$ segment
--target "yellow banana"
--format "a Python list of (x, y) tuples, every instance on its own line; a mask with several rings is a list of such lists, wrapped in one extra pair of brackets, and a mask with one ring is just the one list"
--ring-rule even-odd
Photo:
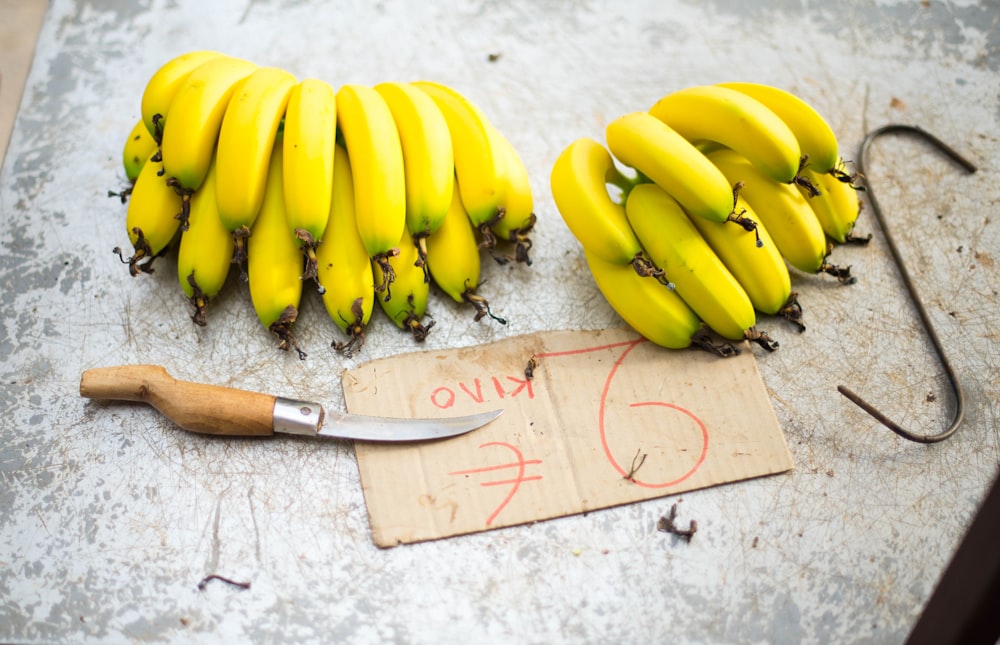
[[(455, 185), (455, 167), (451, 136), (447, 122), (439, 107), (429, 95), (412, 84), (395, 82), (383, 82), (374, 88), (386, 101), (398, 129), (404, 160), (406, 191), (406, 227), (417, 243), (420, 254), (418, 261), (423, 267), (426, 262), (426, 236), (437, 230), (448, 211)], [(425, 280), (430, 276), (425, 270)]]
[(501, 217), (504, 198), (505, 179), (502, 173), (505, 166), (495, 140), (493, 127), (483, 112), (465, 96), (456, 90), (445, 85), (428, 81), (417, 81), (412, 83), (430, 95), (440, 108), (448, 124), (452, 139), (457, 188), (469, 218), (484, 235), (484, 247), (490, 248), (493, 241), (489, 228)]
[(702, 322), (695, 313), (676, 292), (654, 278), (641, 276), (626, 264), (608, 261), (584, 248), (585, 259), (597, 286), (615, 312), (633, 329), (648, 340), (660, 346), (672, 349), (683, 349), (696, 346), (723, 356), (730, 356), (739, 353), (731, 344), (714, 344), (705, 332)]
[(219, 294), (225, 283), (232, 263), (234, 248), (233, 238), (220, 220), (215, 193), (217, 163), (212, 162), (201, 189), (191, 197), (188, 230), (182, 233), (177, 254), (177, 271), (180, 285), (194, 308), (192, 321), (201, 326), (207, 325), (207, 305)]
[(167, 61), (148, 80), (141, 98), (141, 109), (142, 119), (148, 132), (158, 143), (161, 139), (165, 117), (174, 98), (185, 80), (197, 67), (211, 59), (221, 57), (222, 53), (206, 50), (197, 50), (181, 54)]
[(376, 292), (381, 293), (388, 290), (395, 277), (389, 259), (400, 252), (398, 244), (406, 229), (406, 192), (404, 163), (401, 142), (392, 114), (384, 99), (373, 88), (361, 85), (349, 84), (341, 87), (336, 94), (337, 119), (352, 166), (358, 229), (370, 257), (381, 269), (379, 274), (381, 281), (376, 283)]
[(480, 252), (472, 222), (469, 218), (459, 194), (455, 192), (447, 216), (438, 230), (427, 238), (427, 262), (433, 281), (441, 290), (458, 303), (469, 303), (476, 309), (474, 320), (478, 321), (487, 315), (501, 324), (506, 324), (506, 320), (493, 314), (486, 298), (477, 293), (480, 284), (481, 266)]
[(704, 85), (686, 88), (665, 95), (650, 108), (650, 113), (690, 141), (704, 140), (715, 141), (741, 153), (771, 177), (780, 182), (793, 182), (798, 173), (801, 160), (801, 153), (798, 141), (789, 126), (763, 103), (742, 92), (720, 86)]
[[(424, 269), (418, 263), (419, 255), (417, 245), (408, 231), (404, 231), (398, 243), (399, 253), (385, 261), (395, 273), (395, 279), (385, 297), (377, 298), (382, 311), (401, 329), (410, 332), (416, 341), (423, 341), (434, 324), (432, 319), (426, 326), (422, 321), (425, 315), (429, 297), (429, 284), (425, 278)], [(385, 265), (372, 261), (373, 271), (376, 283), (386, 278), (382, 275)]]
[(745, 291), (693, 225), (677, 201), (655, 184), (647, 183), (634, 187), (627, 198), (626, 209), (629, 222), (653, 263), (663, 271), (663, 277), (709, 328), (728, 340), (752, 340), (760, 342), (766, 348), (773, 349), (776, 345), (755, 328), (756, 320), (753, 306)]
[(645, 112), (633, 112), (617, 118), (607, 126), (606, 135), (608, 147), (613, 155), (622, 163), (633, 168), (654, 182), (673, 197), (691, 214), (714, 221), (724, 221), (735, 219), (732, 187), (722, 173), (686, 139), (660, 120)]
[(780, 315), (795, 324), (800, 331), (805, 329), (801, 321), (802, 310), (797, 301), (797, 295), (792, 292), (789, 272), (785, 261), (778, 250), (766, 228), (742, 197), (738, 197), (736, 207), (738, 211), (746, 211), (746, 215), (758, 222), (756, 237), (738, 228), (692, 216), (687, 217), (711, 248), (743, 288), (756, 310), (769, 315)]
[[(514, 257), (515, 261), (531, 265), (531, 260), (529, 254), (532, 244), (530, 233), (534, 227), (537, 219), (534, 210), (534, 199), (529, 175), (522, 159), (507, 137), (498, 131), (494, 131), (495, 141), (501, 152), (501, 157), (507, 169), (501, 174), (507, 179), (504, 191), (504, 214), (492, 227), (492, 232), (499, 240), (514, 244), (515, 248)], [(498, 255), (491, 250), (494, 259), (504, 265), (509, 259)]]
[(295, 349), (301, 360), (307, 356), (299, 347), (291, 329), (297, 318), (302, 290), (301, 276), (303, 259), (296, 239), (287, 226), (282, 183), (282, 145), (275, 145), (272, 151), (262, 204), (247, 242), (247, 268), (251, 300), (260, 322), (279, 339), (278, 348), (284, 350)]
[(133, 126), (124, 144), (122, 154), (123, 164), (128, 181), (134, 184), (143, 166), (153, 153), (158, 150), (158, 144), (146, 129), (143, 121), (139, 120)]
[(731, 150), (722, 149), (709, 153), (709, 158), (738, 188), (738, 195), (743, 198), (767, 229), (779, 251), (788, 263), (797, 269), (810, 274), (824, 272), (835, 276), (842, 282), (854, 282), (848, 267), (842, 268), (829, 264), (826, 260), (829, 250), (822, 227), (802, 193), (793, 185), (775, 181), (743, 156)]
[(177, 188), (184, 200), (185, 214), (182, 220), (182, 227), (186, 227), (186, 207), (190, 195), (200, 187), (214, 154), (222, 121), (230, 100), (238, 84), (252, 73), (256, 66), (244, 60), (221, 56), (209, 60), (196, 68), (182, 83), (169, 107), (169, 117), (164, 126), (161, 146), (164, 168), (169, 182)]
[(155, 156), (159, 153), (154, 151), (144, 165), (133, 187), (127, 209), (126, 222), (127, 231), (134, 250), (133, 255), (127, 260), (123, 258), (121, 249), (117, 246), (113, 251), (129, 266), (130, 274), (135, 277), (140, 273), (153, 273), (152, 262), (158, 255), (164, 251), (176, 235), (180, 225), (179, 214), (182, 208), (181, 200), (162, 175), (162, 165)]
[(298, 80), (290, 73), (276, 67), (261, 67), (256, 69), (237, 86), (225, 110), (218, 136), (216, 159), (217, 168), (216, 193), (219, 215), (223, 224), (234, 236), (236, 263), (242, 267), (245, 259), (244, 243), (260, 210), (279, 125), (284, 115), (289, 95)]
[[(803, 172), (805, 178), (812, 183), (817, 190), (812, 192), (805, 188), (800, 188), (800, 192), (807, 197), (808, 201), (827, 236), (834, 241), (841, 244), (850, 242), (864, 244), (870, 240), (870, 236), (858, 237), (851, 235), (862, 206), (857, 192), (862, 189), (855, 186), (849, 174), (842, 170), (837, 173), (821, 173), (807, 166)], [(841, 168), (842, 164), (834, 167)]]
[(584, 250), (606, 262), (623, 265), (632, 264), (639, 274), (648, 275), (657, 271), (645, 257), (643, 250), (628, 222), (624, 205), (614, 202), (608, 191), (608, 185), (617, 186), (625, 196), (632, 189), (632, 182), (618, 169), (610, 153), (598, 142), (585, 136), (570, 143), (558, 156), (550, 174), (550, 187), (552, 196), (563, 219)]
[(765, 84), (746, 82), (727, 82), (719, 85), (743, 93), (761, 102), (775, 113), (789, 127), (798, 142), (801, 153), (809, 167), (820, 173), (828, 172), (836, 167), (840, 158), (838, 142), (836, 136), (828, 122), (812, 105), (794, 94), (785, 90)]
[(320, 294), (325, 291), (317, 276), (317, 247), (323, 239), (330, 214), (335, 167), (336, 124), (336, 92), (330, 84), (320, 79), (308, 78), (301, 81), (292, 89), (286, 108), (283, 130), (283, 180), (288, 224), (297, 236), (306, 259), (303, 280), (318, 279)]
[(360, 350), (365, 341), (365, 334), (374, 306), (374, 278), (372, 264), (357, 229), (353, 180), (350, 160), (345, 150), (339, 144), (335, 148), (334, 172), (329, 214), (324, 241), (316, 249), (318, 277), (321, 283), (331, 285), (322, 294), (324, 306), (334, 323), (350, 338), (344, 343), (333, 342), (333, 347), (349, 356)]

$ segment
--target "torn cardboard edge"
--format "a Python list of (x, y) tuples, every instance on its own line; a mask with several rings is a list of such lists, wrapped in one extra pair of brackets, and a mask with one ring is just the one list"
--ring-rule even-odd
[(503, 407), (502, 416), (470, 434), (439, 441), (405, 445), (357, 443), (355, 447), (373, 540), (380, 547), (437, 539), (565, 516), (788, 471), (794, 465), (749, 344), (743, 342), (741, 354), (727, 359), (696, 350), (666, 350), (624, 328), (592, 331), (545, 331), (466, 348), (412, 353), (375, 360), (343, 373), (346, 408), (355, 413), (408, 417), (445, 417)]

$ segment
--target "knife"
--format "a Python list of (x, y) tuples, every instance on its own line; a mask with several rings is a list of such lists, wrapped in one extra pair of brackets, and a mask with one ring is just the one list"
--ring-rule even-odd
[(202, 434), (232, 436), (269, 436), (278, 433), (378, 442), (412, 442), (446, 438), (467, 433), (490, 422), (502, 413), (501, 409), (464, 416), (445, 418), (395, 418), (326, 411), (321, 404), (226, 387), (176, 380), (163, 367), (155, 365), (129, 365), (89, 369), (82, 373), (80, 385), (80, 396), (92, 399), (146, 402), (185, 430)]

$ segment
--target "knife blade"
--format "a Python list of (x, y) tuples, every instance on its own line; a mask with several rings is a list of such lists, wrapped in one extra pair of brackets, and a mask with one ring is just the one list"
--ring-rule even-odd
[(362, 415), (325, 410), (321, 404), (221, 386), (176, 380), (161, 365), (127, 365), (88, 369), (81, 374), (80, 396), (92, 399), (146, 402), (183, 429), (202, 434), (233, 436), (269, 436), (279, 433), (374, 442), (412, 442), (439, 439), (460, 435), (481, 427), (499, 416), (503, 409), (462, 416), (443, 418), (398, 418)]

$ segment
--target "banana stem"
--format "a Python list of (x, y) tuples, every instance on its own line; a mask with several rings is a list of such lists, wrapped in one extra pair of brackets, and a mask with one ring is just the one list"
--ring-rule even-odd
[[(512, 260), (518, 263), (524, 263), (529, 266), (533, 263), (528, 253), (534, 244), (529, 236), (537, 220), (536, 213), (531, 213), (523, 225), (510, 229), (507, 233), (506, 238), (501, 237), (497, 238), (496, 243), (503, 242), (508, 242), (515, 245), (513, 257), (506, 255), (499, 255), (494, 248), (490, 255), (499, 265), (504, 266)], [(491, 231), (495, 236), (495, 231)]]
[(691, 341), (691, 347), (709, 352), (721, 357), (726, 358), (740, 354), (740, 349), (729, 343), (716, 343), (711, 337), (707, 331), (703, 328), (693, 335)]
[(122, 204), (126, 203), (133, 190), (133, 186), (129, 185), (120, 192), (108, 191), (108, 198), (115, 197), (119, 198)]
[(739, 192), (744, 186), (744, 182), (740, 181), (734, 185), (732, 190), (733, 200), (733, 208), (726, 221), (735, 223), (741, 226), (745, 231), (754, 233), (756, 237), (756, 247), (760, 248), (764, 245), (759, 233), (757, 222), (752, 219), (745, 216), (746, 210), (742, 209), (737, 213)]
[(194, 270), (193, 269), (186, 279), (193, 291), (192, 295), (189, 299), (195, 310), (191, 317), (195, 324), (203, 327), (207, 325), (207, 306), (209, 299), (204, 293), (196, 282)]
[(778, 349), (779, 345), (778, 342), (769, 337), (767, 333), (759, 330), (754, 325), (744, 332), (746, 340), (756, 343), (768, 351), (772, 352)]
[(194, 193), (194, 190), (183, 188), (175, 177), (171, 177), (166, 180), (167, 185), (173, 188), (177, 195), (181, 197), (181, 211), (174, 217), (181, 222), (180, 227), (181, 231), (187, 231), (189, 226), (190, 204), (191, 197)]
[(377, 265), (381, 271), (383, 276), (381, 284), (374, 286), (377, 293), (385, 292), (384, 301), (388, 303), (391, 299), (391, 293), (390, 288), (396, 277), (395, 271), (388, 259), (398, 256), (400, 252), (399, 248), (393, 248), (388, 251), (374, 255), (372, 259)]
[(471, 304), (476, 309), (476, 313), (473, 320), (479, 322), (484, 316), (488, 316), (495, 321), (503, 325), (507, 325), (507, 320), (492, 313), (489, 306), (487, 299), (480, 295), (476, 294), (474, 288), (470, 287), (462, 294), (463, 300)]
[(129, 258), (124, 258), (122, 249), (116, 245), (111, 251), (118, 256), (122, 263), (129, 265), (130, 276), (135, 277), (142, 273), (153, 273), (154, 269), (151, 266), (156, 256), (152, 255), (152, 250), (140, 227), (133, 227), (132, 231), (137, 237), (134, 247), (134, 254)]
[[(154, 140), (159, 147), (162, 143), (163, 129), (163, 120), (164, 118), (162, 114), (157, 113), (152, 116), (152, 122), (154, 126), (154, 131), (152, 134)], [(155, 160), (159, 162), (159, 159)]]
[(479, 225), (477, 229), (482, 238), (479, 244), (479, 249), (484, 249), (493, 255), (497, 242), (497, 238), (493, 231), (493, 227), (505, 216), (506, 212), (505, 207), (499, 207), (493, 217), (487, 221)]
[(303, 281), (314, 280), (320, 294), (324, 294), (326, 290), (319, 280), (318, 273), (318, 260), (316, 254), (316, 249), (319, 243), (310, 232), (302, 228), (295, 228), (294, 233), (299, 242), (305, 259), (303, 271), (301, 278)]
[(808, 155), (803, 155), (800, 160), (798, 171), (791, 181), (792, 184), (800, 186), (807, 191), (810, 197), (816, 197), (821, 194), (819, 189), (807, 178), (801, 174), (808, 164)]
[[(350, 339), (345, 342), (339, 342), (335, 340), (330, 344), (336, 351), (343, 354), (348, 357), (352, 356), (363, 347), (366, 339), (365, 337), (366, 325), (364, 321), (363, 304), (363, 298), (358, 297), (352, 304), (351, 311), (354, 316), (354, 321), (347, 324), (345, 330)], [(341, 316), (342, 320), (346, 320)]]
[(870, 233), (866, 235), (857, 235), (850, 231), (845, 237), (845, 244), (850, 244), (860, 246), (865, 246), (872, 240), (872, 234)]
[(637, 170), (635, 178), (631, 178), (625, 175), (617, 166), (613, 165), (607, 169), (605, 176), (605, 183), (617, 188), (622, 192), (620, 203), (623, 204), (626, 202), (628, 195), (636, 185), (649, 182), (650, 180)]
[(652, 277), (661, 281), (664, 271), (659, 268), (641, 251), (633, 257), (631, 264), (639, 277)]
[(824, 273), (834, 276), (841, 284), (848, 285), (856, 283), (856, 277), (850, 274), (850, 265), (844, 267), (824, 262), (818, 271)]
[[(425, 326), (421, 321), (419, 316), (411, 309), (403, 321), (402, 327), (410, 332), (416, 342), (423, 342), (426, 338), (430, 330), (434, 326), (435, 322), (432, 318)], [(412, 302), (412, 295), (410, 299)]]
[(795, 325), (800, 333), (805, 331), (806, 327), (802, 320), (803, 310), (798, 300), (798, 296), (797, 292), (792, 292), (786, 302), (778, 312), (778, 315)]
[(251, 235), (250, 229), (244, 225), (232, 232), (234, 247), (233, 255), (231, 259), (231, 264), (236, 264), (239, 270), (242, 282), (248, 282), (248, 275), (246, 266), (247, 260), (247, 252), (246, 241)]
[(300, 360), (303, 360), (308, 356), (299, 346), (291, 330), (292, 325), (296, 321), (298, 314), (297, 308), (293, 305), (288, 305), (276, 321), (270, 325), (269, 330), (279, 338), (278, 349), (286, 351), (293, 347), (297, 353)]
[(365, 326), (362, 324), (352, 324), (347, 331), (350, 340), (344, 342), (332, 341), (331, 347), (348, 358), (352, 357), (356, 352), (360, 351), (365, 342)]
[(425, 284), (429, 284), (431, 280), (431, 276), (427, 260), (427, 238), (429, 234), (424, 232), (413, 235), (414, 242), (417, 250), (417, 260), (413, 265), (421, 268), (423, 272)]

